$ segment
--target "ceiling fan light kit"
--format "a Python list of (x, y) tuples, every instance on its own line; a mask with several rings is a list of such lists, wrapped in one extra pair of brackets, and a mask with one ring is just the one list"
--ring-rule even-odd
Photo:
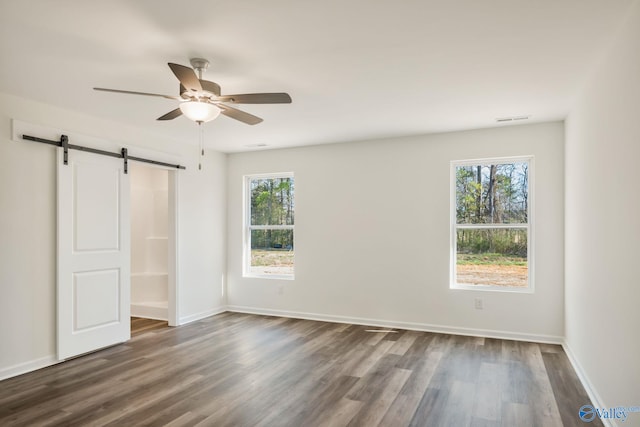
[(195, 122), (200, 124), (215, 120), (220, 114), (221, 110), (215, 105), (211, 103), (199, 101), (187, 101), (180, 103), (179, 108), (183, 115)]
[(180, 82), (179, 96), (155, 94), (151, 93), (101, 88), (94, 88), (94, 90), (128, 94), (161, 97), (181, 101), (177, 108), (156, 119), (161, 121), (172, 120), (182, 115), (199, 124), (214, 120), (221, 114), (249, 125), (254, 125), (263, 121), (261, 118), (228, 105), (226, 103), (239, 104), (268, 104), (291, 103), (291, 97), (286, 93), (262, 93), (227, 95), (222, 95), (218, 83), (201, 79), (204, 71), (209, 67), (209, 61), (202, 58), (194, 58), (190, 60), (191, 67), (171, 63), (167, 64)]

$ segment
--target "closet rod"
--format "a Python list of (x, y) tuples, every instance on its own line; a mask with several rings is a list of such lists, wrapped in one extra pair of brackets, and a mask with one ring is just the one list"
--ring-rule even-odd
[(62, 135), (60, 141), (49, 140), (28, 135), (22, 135), (22, 139), (61, 147), (65, 150), (65, 159), (64, 163), (67, 164), (67, 149), (71, 149), (88, 152), (96, 154), (109, 156), (111, 157), (120, 158), (146, 163), (178, 169), (186, 169), (186, 166), (177, 165), (149, 159), (138, 157), (128, 156), (124, 150), (120, 153), (116, 153), (78, 145), (68, 144), (68, 138), (66, 135)]

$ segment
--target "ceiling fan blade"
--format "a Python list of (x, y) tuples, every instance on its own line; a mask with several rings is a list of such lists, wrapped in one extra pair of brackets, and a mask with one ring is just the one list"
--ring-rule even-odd
[(250, 125), (254, 125), (259, 123), (264, 120), (261, 118), (245, 112), (223, 104), (215, 104), (222, 110), (221, 114), (234, 119), (238, 120), (242, 122)]
[(210, 81), (204, 80), (200, 80), (201, 85), (203, 90), (206, 91), (210, 92), (216, 95), (216, 96), (220, 96), (220, 91), (221, 93), (220, 87), (217, 83)]
[(92, 89), (99, 91), (111, 92), (118, 93), (138, 95), (161, 97), (168, 99), (177, 100), (181, 100), (182, 98), (175, 96), (166, 95), (149, 93), (133, 91), (119, 90), (115, 89), (99, 88), (95, 87)]
[(198, 78), (195, 72), (192, 68), (177, 64), (172, 63), (168, 63), (168, 65), (171, 69), (182, 85), (187, 89), (191, 91), (202, 91), (202, 87)]
[(158, 118), (156, 119), (162, 121), (167, 120), (171, 120), (176, 118), (182, 115), (182, 111), (178, 108), (174, 110), (173, 110)]
[(220, 96), (218, 99), (223, 102), (230, 102), (242, 104), (268, 104), (287, 103), (291, 103), (292, 101), (291, 97), (286, 93), (255, 93), (253, 94), (241, 94)]

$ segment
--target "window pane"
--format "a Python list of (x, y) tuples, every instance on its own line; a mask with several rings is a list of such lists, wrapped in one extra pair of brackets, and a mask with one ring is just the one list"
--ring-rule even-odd
[(250, 180), (251, 202), (251, 225), (294, 225), (294, 181), (292, 177), (283, 177), (281, 178), (254, 178)]
[(529, 162), (517, 162), (503, 164), (469, 165), (456, 167), (456, 223), (461, 224), (497, 224), (528, 223), (528, 180)]
[(457, 244), (456, 265), (456, 278), (458, 284), (471, 285), (484, 285), (510, 287), (528, 287), (527, 236), (527, 229), (497, 229), (458, 229), (456, 233)]
[(253, 274), (294, 275), (294, 267), (293, 230), (251, 230), (251, 259), (249, 272)]

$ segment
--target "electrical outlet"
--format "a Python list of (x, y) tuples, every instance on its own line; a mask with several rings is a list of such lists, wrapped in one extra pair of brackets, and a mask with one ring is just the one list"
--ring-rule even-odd
[(483, 308), (483, 300), (480, 298), (475, 298), (474, 303), (474, 305), (475, 309), (480, 310), (484, 309)]

